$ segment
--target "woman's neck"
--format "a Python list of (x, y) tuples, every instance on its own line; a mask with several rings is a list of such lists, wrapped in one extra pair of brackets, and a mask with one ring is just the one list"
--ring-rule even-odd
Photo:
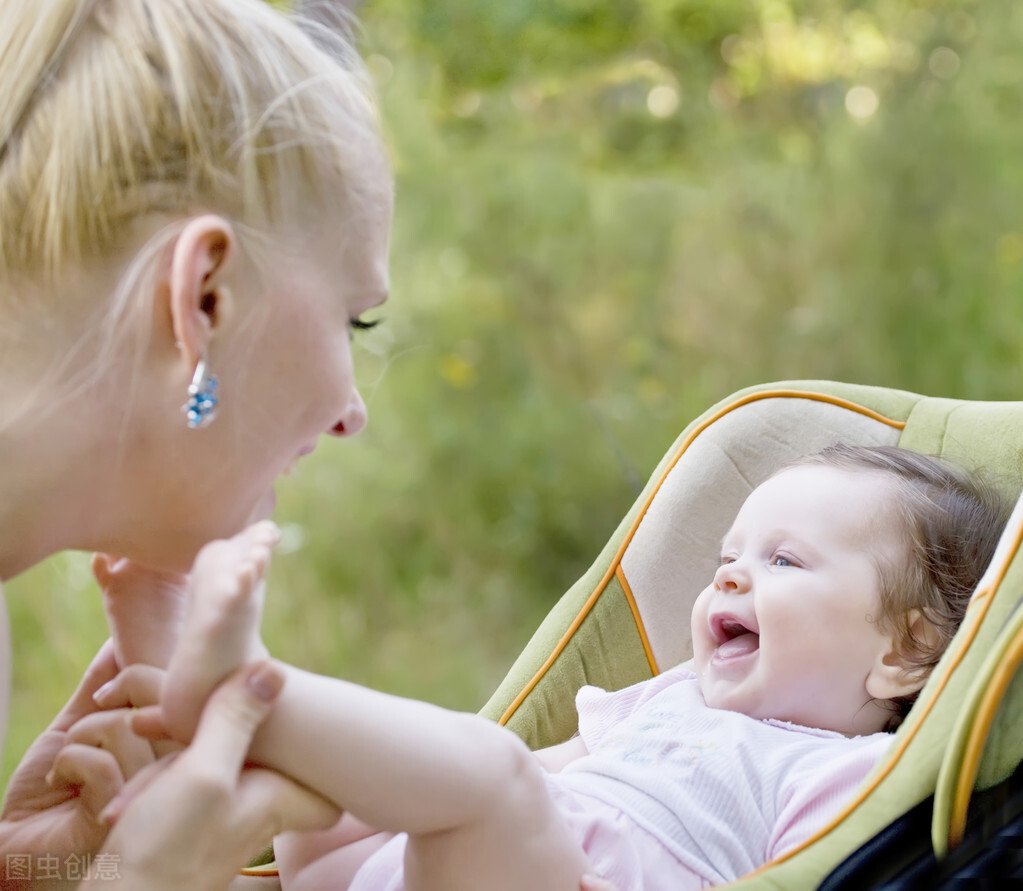
[[(117, 378), (113, 366), (102, 372), (95, 366), (105, 304), (98, 303), (94, 295), (113, 293), (121, 267), (112, 263), (71, 272), (55, 284), (46, 286), (24, 282), (5, 282), (4, 305), (22, 309), (0, 312), (0, 564), (0, 580), (10, 578), (55, 553), (67, 549), (101, 549), (112, 545), (104, 527), (115, 527), (116, 500), (124, 490), (112, 485), (118, 460), (124, 455), (118, 448), (123, 412), (123, 392), (110, 383)], [(120, 406), (121, 420), (110, 417)]]
[[(67, 411), (58, 410), (14, 413), (0, 395), (0, 417), (6, 420), (0, 430), (0, 580), (11, 578), (58, 551), (70, 548), (87, 548), (98, 538), (97, 529), (105, 499), (103, 481), (107, 478), (103, 453), (85, 418), (71, 405)], [(6, 393), (10, 393), (9, 379), (0, 377)], [(40, 400), (41, 405), (57, 403)]]

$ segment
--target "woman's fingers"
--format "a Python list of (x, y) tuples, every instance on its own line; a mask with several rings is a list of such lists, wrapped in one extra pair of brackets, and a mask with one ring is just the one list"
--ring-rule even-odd
[(112, 642), (108, 640), (102, 646), (87, 669), (75, 693), (55, 718), (49, 729), (59, 731), (65, 731), (84, 716), (97, 711), (93, 695), (114, 679), (118, 671)]
[(185, 747), (173, 739), (165, 727), (161, 706), (153, 705), (132, 710), (130, 718), (130, 726), (132, 731), (136, 736), (149, 741), (156, 756), (160, 758), (179, 751)]
[(164, 756), (141, 770), (132, 779), (130, 783), (122, 785), (121, 789), (107, 804), (99, 815), (99, 819), (109, 826), (113, 826), (120, 818), (123, 813), (137, 799), (144, 796), (147, 789), (159, 779), (165, 772), (169, 771), (183, 749)]
[(61, 749), (47, 778), (51, 787), (55, 789), (75, 789), (80, 800), (94, 819), (98, 820), (102, 811), (121, 790), (125, 782), (117, 760), (111, 752), (94, 746), (79, 744), (71, 744)]
[(93, 698), (95, 705), (102, 709), (107, 709), (150, 706), (159, 702), (162, 683), (165, 672), (161, 669), (146, 664), (136, 663), (126, 667), (95, 691)]
[(267, 770), (242, 768), (255, 731), (268, 714), (285, 678), (282, 671), (268, 661), (240, 668), (215, 691), (206, 703), (192, 744), (177, 755), (142, 769), (111, 801), (99, 818), (113, 826), (103, 852), (117, 855), (125, 886), (150, 891), (198, 887), (195, 878), (202, 876), (204, 888), (227, 888), (235, 871), (279, 830), (294, 828), (321, 828), (330, 826), (339, 818), (335, 809), (311, 792)]
[(270, 661), (262, 661), (240, 668), (211, 695), (203, 711), (194, 737), (186, 752), (188, 758), (216, 766), (218, 774), (237, 777), (244, 763), (256, 730), (268, 714), (284, 683), (284, 673)]
[(125, 780), (129, 779), (154, 760), (153, 748), (149, 741), (135, 734), (132, 728), (133, 711), (123, 708), (110, 711), (98, 712), (80, 719), (65, 735), (65, 744), (76, 744), (104, 749), (114, 756)]
[[(217, 806), (226, 791), (235, 789), (256, 729), (265, 718), (283, 684), (284, 674), (270, 662), (260, 662), (239, 669), (212, 694), (204, 709), (193, 742), (177, 754), (176, 762), (171, 766), (166, 758), (141, 772), (109, 806), (104, 817), (113, 823), (136, 799), (143, 797), (147, 788), (172, 771), (181, 778), (182, 789), (187, 786), (192, 799), (208, 798), (211, 806)], [(142, 708), (133, 721), (133, 729), (139, 722), (151, 729), (159, 726), (158, 717), (150, 710)]]
[(131, 728), (135, 734), (152, 742), (167, 741), (172, 739), (164, 724), (162, 711), (159, 705), (142, 707), (133, 711), (131, 718)]
[(241, 777), (235, 810), (239, 837), (250, 839), (255, 847), (264, 844), (266, 840), (285, 831), (301, 831), (327, 829), (335, 825), (342, 815), (335, 806), (316, 793), (273, 771), (256, 768), (244, 770)]
[[(241, 768), (255, 730), (265, 717), (283, 686), (285, 674), (268, 660), (245, 668), (215, 692), (203, 714), (189, 753), (219, 762), (224, 769), (235, 763)], [(257, 769), (241, 770), (234, 810), (239, 838), (250, 839), (253, 847), (286, 830), (304, 830), (325, 829), (335, 825), (341, 815), (336, 807), (314, 792), (273, 771)]]
[(133, 709), (127, 721), (128, 728), (137, 736), (150, 741), (157, 758), (178, 750), (179, 745), (171, 740), (163, 727), (159, 703), (164, 673), (162, 669), (143, 664), (133, 664), (125, 668), (113, 679), (97, 690), (93, 698), (97, 707), (106, 710)]

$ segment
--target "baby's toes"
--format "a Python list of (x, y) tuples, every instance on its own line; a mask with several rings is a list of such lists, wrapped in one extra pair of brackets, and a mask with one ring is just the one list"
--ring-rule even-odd
[(248, 527), (236, 537), (236, 541), (240, 539), (248, 542), (253, 548), (259, 548), (270, 550), (280, 542), (280, 530), (274, 522), (269, 520), (263, 520)]

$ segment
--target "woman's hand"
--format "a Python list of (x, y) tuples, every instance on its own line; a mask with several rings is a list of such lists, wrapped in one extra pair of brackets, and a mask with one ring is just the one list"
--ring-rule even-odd
[[(239, 868), (251, 859), (274, 835), (286, 830), (324, 829), (335, 824), (340, 815), (337, 809), (309, 790), (269, 770), (245, 767), (245, 757), (256, 729), (266, 717), (283, 684), (284, 674), (270, 662), (260, 662), (241, 668), (214, 692), (204, 710), (194, 739), (187, 748), (141, 771), (110, 804), (102, 817), (114, 826), (103, 848), (105, 875), (95, 875), (81, 886), (83, 891), (114, 891), (119, 888), (152, 891), (225, 891)], [(119, 882), (111, 882), (110, 865), (116, 862)]]
[[(96, 850), (107, 834), (107, 826), (99, 818), (102, 810), (123, 785), (122, 772), (116, 756), (111, 752), (93, 745), (96, 734), (110, 733), (120, 739), (124, 731), (110, 724), (86, 724), (80, 727), (81, 738), (65, 752), (71, 729), (84, 720), (95, 721), (98, 710), (93, 700), (95, 691), (113, 678), (117, 671), (112, 644), (108, 640), (90, 665), (74, 695), (43, 734), (35, 741), (10, 779), (0, 820), (0, 850), (6, 855), (0, 866), (0, 887), (6, 887), (12, 868), (39, 862), (38, 858), (45, 857), (47, 863), (59, 862), (62, 867), (68, 857), (79, 856)], [(137, 764), (146, 759), (134, 750), (130, 760)]]

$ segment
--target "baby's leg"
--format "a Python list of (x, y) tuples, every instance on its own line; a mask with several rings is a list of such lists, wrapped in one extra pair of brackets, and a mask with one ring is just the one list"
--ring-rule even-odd
[(277, 836), (274, 841), (274, 851), (283, 889), (287, 891), (320, 891), (325, 888), (341, 890), (348, 888), (353, 878), (369, 856), (375, 853), (393, 837), (393, 833), (380, 832), (356, 819), (349, 813), (345, 813), (341, 820), (331, 829), (307, 832), (289, 832)]
[[(421, 830), (410, 833), (403, 857), (400, 848), (372, 867), (372, 876), (360, 876), (360, 888), (381, 886), (402, 870), (407, 891), (523, 891), (578, 891), (580, 878), (588, 866), (585, 856), (549, 796), (542, 768), (524, 751), (528, 763), (515, 763), (521, 744), (516, 741), (507, 751), (512, 754), (511, 770), (499, 766), (484, 778), (487, 789), (482, 797), (471, 789), (445, 788), (442, 779), (437, 782), (435, 792), (456, 804), (436, 808), (448, 812), (436, 829), (428, 829), (430, 818), (420, 819)], [(366, 861), (394, 835), (386, 832), (374, 834), (349, 814), (334, 828), (317, 833), (288, 833), (274, 841), (284, 891), (316, 891), (347, 888)], [(381, 798), (393, 803), (398, 796), (381, 788)], [(473, 735), (470, 730), (463, 742), (471, 744)], [(459, 812), (458, 801), (464, 802), (464, 812)]]
[(589, 870), (587, 857), (549, 794), (542, 767), (529, 756), (512, 775), (494, 777), (497, 785), (491, 807), (481, 812), (467, 815), (465, 822), (446, 831), (409, 835), (404, 864), (405, 885), (408, 891), (471, 891), (482, 888), (492, 891), (579, 891), (581, 876)]
[(161, 696), (161, 704), (166, 727), (177, 740), (190, 741), (205, 702), (215, 687), (242, 664), (265, 657), (266, 651), (259, 637), (264, 588), (263, 582), (273, 546), (279, 541), (279, 530), (269, 521), (255, 524), (231, 539), (212, 542), (200, 550), (192, 570), (186, 618), (180, 640), (171, 658)]
[(274, 709), (256, 735), (250, 757), (305, 784), (363, 822), (384, 831), (409, 833), (405, 880), (410, 891), (457, 891), (463, 889), (498, 891), (577, 891), (588, 861), (550, 796), (546, 775), (533, 753), (511, 731), (479, 716), (449, 711), (426, 703), (401, 698), (286, 667), (287, 680)]

